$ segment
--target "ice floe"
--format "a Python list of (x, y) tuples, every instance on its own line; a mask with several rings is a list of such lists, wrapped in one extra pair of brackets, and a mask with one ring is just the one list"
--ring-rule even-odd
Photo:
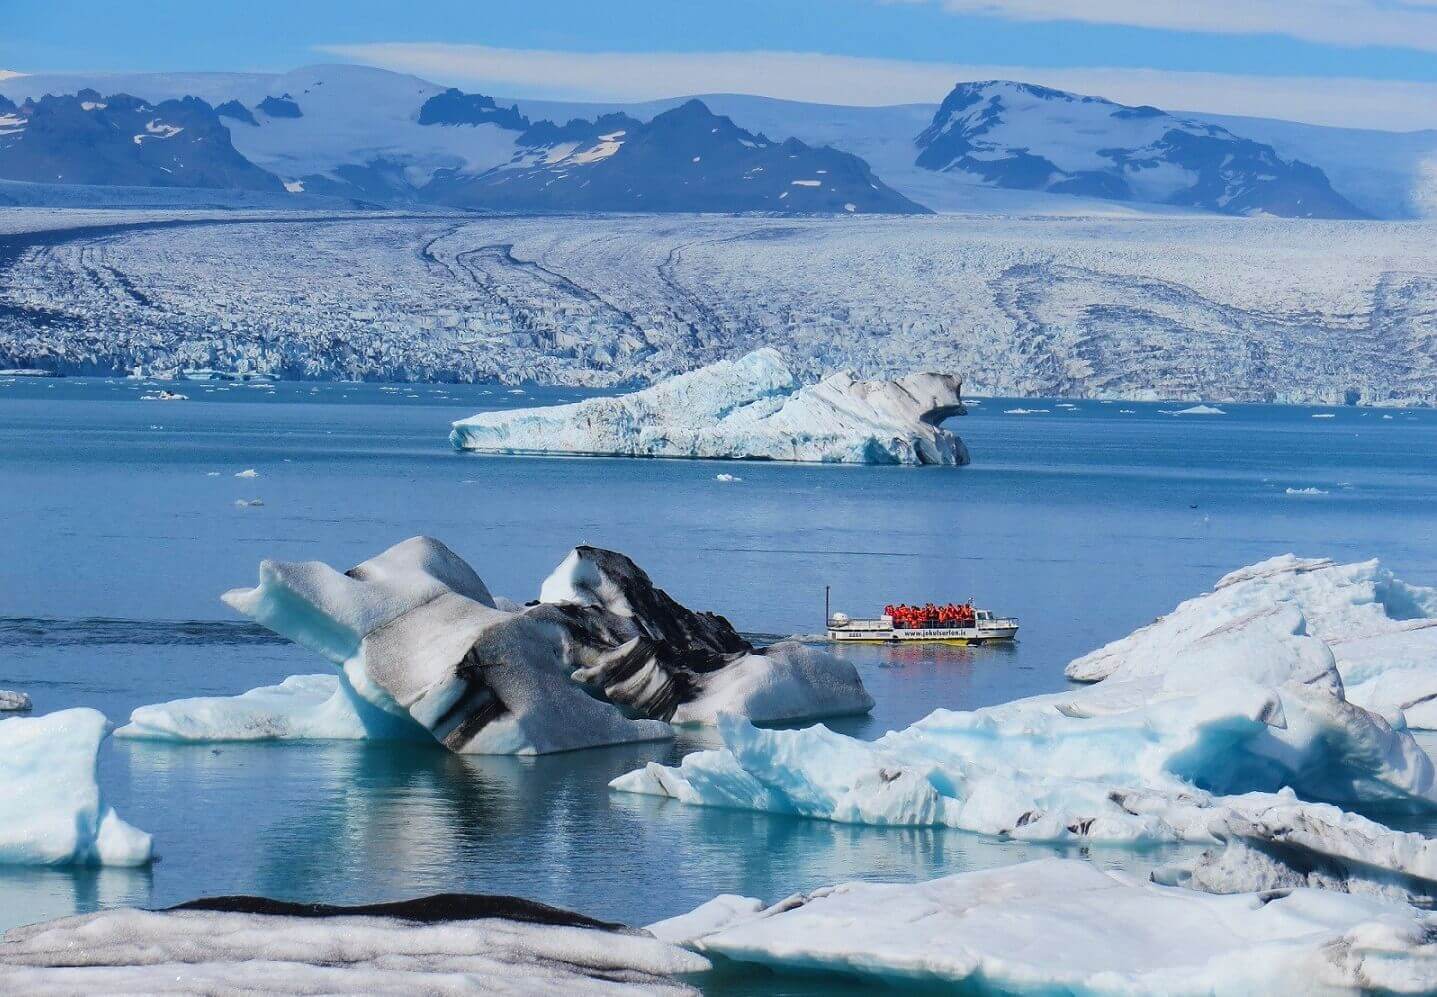
[(803, 386), (777, 350), (765, 347), (734, 361), (720, 361), (628, 395), (590, 399), (573, 404), (483, 413), (454, 423), (451, 441), (456, 448), (480, 452), (739, 459), (876, 464), (965, 464), (969, 458), (959, 437), (939, 427), (943, 419), (963, 413), (960, 378), (945, 374), (913, 374), (894, 380), (859, 381), (850, 373), (835, 373), (813, 385)]
[(181, 740), (408, 737), (421, 729), (453, 750), (468, 753), (531, 754), (672, 737), (672, 724), (712, 723), (723, 713), (771, 724), (866, 711), (874, 705), (851, 663), (791, 641), (756, 650), (721, 615), (693, 612), (675, 602), (626, 556), (590, 547), (575, 548), (542, 584), (539, 601), (524, 607), (494, 597), (471, 567), (436, 539), (415, 537), (344, 573), (320, 563), (263, 562), (258, 587), (227, 592), (225, 602), (266, 627), (324, 656), (343, 671), (341, 677), (301, 676), (236, 697), (184, 700), (137, 709), (121, 732), (124, 737)]
[[(1180, 611), (1072, 664), (1073, 677), (1104, 678), (1099, 684), (967, 712), (939, 710), (908, 728), (865, 742), (820, 727), (767, 732), (733, 719), (719, 722), (724, 748), (689, 754), (675, 767), (652, 764), (612, 781), (615, 790), (671, 797), (689, 804), (761, 810), (850, 823), (951, 827), (1024, 840), (1135, 843), (1258, 841), (1254, 827), (1303, 826), (1305, 858), (1284, 841), (1290, 869), (1320, 865), (1334, 877), (1381, 882), (1432, 878), (1426, 851), (1375, 822), (1356, 826), (1330, 804), (1429, 811), (1437, 808), (1437, 778), (1432, 761), (1407, 729), (1400, 709), (1372, 711), (1347, 700), (1333, 647), (1316, 637), (1292, 593), (1308, 589), (1314, 621), (1334, 630), (1372, 635), (1382, 671), (1419, 652), (1401, 642), (1433, 631), (1402, 629), (1430, 605), (1431, 591), (1403, 585), (1372, 563), (1343, 566), (1284, 557), (1233, 573), (1218, 587), (1249, 586), (1228, 612)], [(1259, 597), (1267, 586), (1290, 593), (1284, 602)]]
[(362, 739), (432, 740), (428, 732), (410, 718), (377, 708), (354, 694), (343, 673), (290, 676), (278, 685), (258, 688), (234, 697), (201, 697), (136, 708), (128, 723), (114, 733), (121, 739), (181, 741), (227, 741), (313, 739), (351, 740)]
[(76, 708), (36, 717), (18, 717), (0, 720), (0, 864), (47, 865), (88, 864), (135, 866), (150, 862), (152, 850), (151, 836), (126, 823), (105, 803), (96, 776), (98, 750), (109, 728), (104, 716), (94, 709)]
[(1299, 488), (1295, 487), (1286, 487), (1285, 494), (1291, 496), (1318, 496), (1330, 494), (1327, 490), (1318, 488), (1313, 486)]
[(277, 903), (257, 898), (223, 898), (167, 911), (110, 910), (11, 929), (0, 944), (0, 991), (33, 994), (121, 993), (292, 994), (337, 993), (449, 995), (481, 992), (610, 995), (638, 993), (696, 994), (683, 978), (710, 969), (709, 959), (646, 934), (513, 898), (446, 895), (424, 900), (353, 909)]
[(651, 926), (654, 935), (736, 961), (789, 970), (821, 970), (893, 985), (959, 985), (977, 992), (1092, 994), (1190, 994), (1431, 993), (1437, 986), (1437, 915), (1386, 900), (1313, 890), (1219, 896), (1145, 882), (1074, 860), (1049, 859), (911, 884), (854, 882), (796, 895), (759, 911), (745, 898), (721, 897), (688, 915)]

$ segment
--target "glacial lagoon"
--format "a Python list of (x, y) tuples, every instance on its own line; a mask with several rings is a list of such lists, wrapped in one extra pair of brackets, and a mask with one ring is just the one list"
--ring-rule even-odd
[[(889, 601), (968, 598), (1024, 620), (1012, 648), (844, 648), (878, 703), (871, 716), (830, 721), (832, 728), (869, 739), (943, 707), (968, 709), (1062, 688), (1068, 660), (1149, 621), (1234, 568), (1286, 551), (1352, 561), (1376, 556), (1412, 583), (1436, 584), (1437, 412), (1223, 404), (1223, 415), (1176, 415), (1186, 404), (983, 399), (953, 425), (974, 455), (969, 468), (905, 468), (484, 457), (451, 450), (448, 423), (486, 409), (581, 399), (588, 391), (487, 385), (181, 384), (188, 402), (139, 401), (156, 387), (131, 380), (0, 380), (0, 686), (29, 692), (37, 714), (85, 704), (123, 724), (134, 707), (186, 696), (231, 694), (326, 668), (323, 661), (232, 615), (217, 599), (222, 590), (251, 583), (260, 558), (317, 559), (345, 567), (417, 532), (438, 536), (472, 563), (494, 592), (523, 601), (575, 543), (624, 550), (685, 605), (724, 612), (743, 632), (765, 638), (819, 630), (826, 584), (836, 609), (867, 613)], [(337, 742), (177, 745), (110, 740), (101, 753), (101, 785), (124, 819), (154, 834), (158, 859), (148, 870), (0, 869), (0, 926), (122, 903), (159, 907), (201, 895), (247, 893), (345, 904), (451, 890), (519, 894), (605, 918), (640, 924), (686, 911), (721, 891), (774, 900), (798, 890), (856, 878), (909, 881), (1062, 852), (950, 831), (882, 829), (682, 806), (608, 791), (607, 781), (650, 760), (670, 764), (717, 739), (712, 731), (688, 730), (678, 740), (535, 758), (456, 757), (429, 745)], [(1140, 870), (1162, 862), (1163, 851), (1089, 850), (1099, 864)], [(1385, 814), (1386, 822), (1429, 831), (1433, 827)]]

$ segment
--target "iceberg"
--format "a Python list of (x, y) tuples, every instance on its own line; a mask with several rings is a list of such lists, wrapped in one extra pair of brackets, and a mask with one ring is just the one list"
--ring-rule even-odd
[(1437, 989), (1437, 915), (1394, 902), (1307, 889), (1219, 896), (1145, 882), (1074, 860), (1048, 859), (910, 884), (854, 882), (816, 890), (755, 911), (755, 900), (720, 897), (690, 914), (650, 926), (654, 935), (709, 955), (781, 969), (826, 971), (892, 985), (955, 985), (978, 992), (1092, 995), (1159, 993), (1177, 995), (1355, 993), (1421, 994)]
[(129, 723), (115, 731), (117, 739), (177, 741), (229, 741), (315, 739), (348, 740), (432, 740), (427, 731), (410, 718), (377, 708), (355, 694), (343, 673), (290, 676), (278, 685), (258, 688), (234, 697), (200, 697), (141, 707), (133, 711)]
[(593, 995), (626, 993), (697, 994), (683, 979), (712, 968), (709, 959), (641, 932), (510, 897), (443, 895), (432, 898), (355, 908), (280, 903), (246, 896), (202, 901), (165, 911), (115, 909), (11, 929), (0, 944), (0, 990), (11, 993), (74, 994), (78, 993), (453, 994), (483, 991)]
[(967, 464), (969, 457), (962, 440), (940, 426), (948, 417), (964, 414), (958, 376), (921, 372), (895, 380), (863, 381), (846, 372), (832, 374), (814, 385), (802, 386), (777, 350), (765, 347), (733, 361), (720, 361), (627, 395), (592, 399), (573, 404), (483, 413), (454, 423), (450, 441), (458, 449), (490, 453), (733, 459), (870, 464)]
[(1151, 654), (1123, 654), (1099, 684), (967, 712), (939, 710), (913, 725), (868, 743), (819, 728), (764, 731), (732, 718), (718, 724), (724, 747), (690, 754), (676, 767), (650, 763), (611, 782), (614, 790), (670, 797), (686, 804), (759, 810), (848, 823), (906, 826), (944, 826), (1013, 839), (1121, 844), (1187, 842), (1226, 846), (1189, 871), (1194, 884), (1230, 892), (1300, 882), (1424, 900), (1433, 896), (1434, 856), (1419, 836), (1407, 836), (1332, 805), (1429, 812), (1437, 808), (1437, 770), (1397, 713), (1387, 716), (1347, 701), (1332, 647), (1309, 632), (1308, 620), (1295, 602), (1271, 602), (1168, 642)]
[(722, 616), (681, 607), (625, 555), (590, 547), (576, 547), (543, 583), (539, 600), (525, 607), (493, 596), (472, 568), (438, 540), (416, 536), (343, 573), (320, 563), (263, 562), (258, 587), (228, 592), (224, 601), (258, 623), (322, 655), (341, 670), (334, 676), (300, 676), (234, 697), (183, 700), (138, 708), (118, 736), (172, 741), (319, 738), (433, 739), (463, 753), (534, 754), (673, 737), (673, 724), (713, 723), (723, 713), (771, 724), (866, 711), (874, 705), (851, 663), (791, 641), (756, 650)]
[(1186, 601), (1155, 622), (1069, 663), (1067, 677), (1084, 683), (1164, 669), (1184, 649), (1254, 613), (1282, 605), (1295, 607), (1306, 619), (1306, 632), (1330, 647), (1348, 701), (1389, 717), (1401, 712), (1408, 727), (1437, 730), (1437, 589), (1412, 585), (1399, 580), (1376, 560), (1350, 564), (1286, 554), (1240, 569), (1222, 577), (1210, 592)]
[(41, 865), (99, 864), (118, 866), (141, 866), (152, 858), (152, 836), (126, 823), (105, 803), (96, 776), (98, 750), (109, 728), (105, 717), (94, 709), (76, 708), (36, 717), (12, 718), (0, 721), (0, 864)]
[(18, 712), (27, 711), (32, 708), (32, 701), (26, 693), (6, 690), (0, 690), (0, 712)]

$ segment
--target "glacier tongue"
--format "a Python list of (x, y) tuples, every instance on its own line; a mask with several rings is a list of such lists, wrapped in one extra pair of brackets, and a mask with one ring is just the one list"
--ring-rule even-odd
[(960, 379), (950, 374), (912, 374), (894, 381), (861, 381), (847, 373), (832, 374), (815, 385), (801, 386), (777, 350), (765, 347), (734, 361), (721, 361), (631, 394), (564, 405), (480, 414), (454, 423), (451, 441), (456, 448), (482, 452), (739, 459), (876, 464), (967, 464), (969, 457), (961, 439), (939, 426), (945, 418), (963, 413)]
[(151, 861), (152, 837), (125, 822), (105, 803), (96, 777), (97, 753), (109, 727), (103, 715), (93, 709), (77, 708), (32, 718), (13, 718), (0, 721), (0, 864), (49, 865), (82, 864), (137, 866)]
[(342, 739), (436, 739), (458, 753), (533, 754), (673, 736), (671, 723), (713, 723), (721, 712), (769, 723), (867, 711), (874, 705), (851, 663), (790, 641), (756, 650), (718, 614), (691, 611), (673, 600), (623, 554), (591, 547), (576, 547), (541, 587), (542, 600), (526, 607), (494, 599), (472, 568), (437, 540), (416, 536), (343, 573), (321, 563), (263, 562), (258, 587), (227, 592), (225, 601), (254, 620), (326, 657), (343, 671), (339, 676), (293, 676), (281, 684), (232, 697), (188, 699), (138, 708), (118, 734), (126, 738), (171, 740)]
[(830, 971), (892, 984), (965, 984), (976, 992), (1092, 994), (1190, 994), (1431, 993), (1437, 986), (1436, 916), (1399, 903), (1305, 889), (1282, 894), (1217, 896), (1143, 882), (1075, 860), (1048, 859), (910, 884), (853, 882), (796, 895), (760, 911), (745, 898), (719, 897), (692, 913), (651, 926), (653, 934), (711, 955), (784, 969)]

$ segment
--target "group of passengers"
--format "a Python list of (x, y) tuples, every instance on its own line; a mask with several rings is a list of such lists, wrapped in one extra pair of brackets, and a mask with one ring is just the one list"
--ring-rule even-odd
[(912, 606), (905, 604), (884, 606), (884, 614), (892, 619), (895, 628), (906, 629), (915, 629), (935, 627), (972, 627), (975, 619), (975, 611), (971, 601), (960, 604), (937, 605), (930, 603), (920, 606)]

